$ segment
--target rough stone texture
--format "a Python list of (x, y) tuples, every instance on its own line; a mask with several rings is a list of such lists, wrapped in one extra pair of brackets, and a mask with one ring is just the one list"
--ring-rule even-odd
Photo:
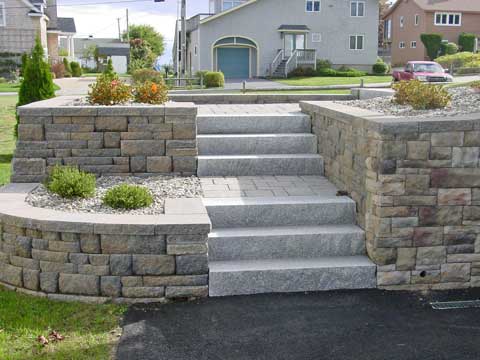
[[(171, 104), (153, 107), (119, 107), (106, 108), (91, 106), (68, 106), (69, 100), (61, 97), (28, 105), (19, 110), (20, 118), (18, 139), (19, 143), (12, 162), (13, 166), (12, 182), (36, 182), (44, 180), (50, 169), (54, 164), (78, 166), (82, 169), (96, 174), (131, 173), (172, 173), (184, 175), (196, 174), (196, 157), (197, 153), (195, 121), (198, 109), (192, 104), (186, 103), (181, 105)], [(48, 122), (30, 123), (33, 117), (48, 116), (53, 116), (53, 124)]]
[(480, 274), (480, 242), (480, 181), (480, 143), (478, 139), (480, 124), (480, 113), (461, 118), (426, 118), (418, 119), (386, 118), (370, 111), (327, 102), (319, 103), (301, 103), (302, 110), (312, 116), (313, 133), (317, 135), (319, 152), (324, 160), (326, 177), (340, 189), (348, 192), (357, 204), (357, 222), (366, 231), (367, 249), (370, 257), (378, 265), (377, 280), (380, 287), (404, 289), (412, 289), (420, 285), (427, 289), (446, 289), (456, 287), (480, 286), (476, 275)]

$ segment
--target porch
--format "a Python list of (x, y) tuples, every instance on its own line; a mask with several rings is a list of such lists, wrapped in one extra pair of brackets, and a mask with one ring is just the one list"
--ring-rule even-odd
[(287, 78), (288, 74), (292, 71), (299, 67), (311, 67), (316, 70), (317, 55), (315, 49), (295, 49), (288, 55), (284, 49), (279, 49), (275, 58), (270, 66), (269, 71), (269, 76), (272, 77), (283, 78)]

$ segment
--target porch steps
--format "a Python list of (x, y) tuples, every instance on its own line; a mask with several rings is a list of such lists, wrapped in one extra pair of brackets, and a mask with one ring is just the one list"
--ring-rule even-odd
[(278, 66), (274, 71), (272, 75), (273, 75), (274, 78), (284, 78), (285, 76), (285, 70), (288, 59), (283, 59)]

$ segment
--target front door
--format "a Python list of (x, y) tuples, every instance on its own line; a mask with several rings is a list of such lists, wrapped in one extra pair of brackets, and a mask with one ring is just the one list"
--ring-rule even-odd
[(284, 33), (284, 49), (285, 57), (290, 57), (295, 50), (298, 49), (305, 49), (305, 34)]

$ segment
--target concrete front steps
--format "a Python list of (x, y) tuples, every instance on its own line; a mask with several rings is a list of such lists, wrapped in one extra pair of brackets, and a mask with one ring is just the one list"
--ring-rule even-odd
[(317, 140), (315, 135), (311, 134), (311, 124), (310, 119), (307, 115), (299, 113), (287, 113), (285, 114), (259, 114), (227, 115), (200, 115), (197, 119), (198, 168), (197, 172), (199, 176), (243, 176), (266, 175), (323, 175), (323, 160), (317, 153)]
[(216, 198), (203, 200), (214, 228), (209, 235), (209, 286), (210, 296), (219, 296), (279, 292), (320, 291), (324, 290), (372, 288), (376, 287), (375, 266), (365, 255), (365, 245), (364, 232), (354, 224), (355, 204), (350, 198), (331, 195), (318, 196), (251, 198)]

